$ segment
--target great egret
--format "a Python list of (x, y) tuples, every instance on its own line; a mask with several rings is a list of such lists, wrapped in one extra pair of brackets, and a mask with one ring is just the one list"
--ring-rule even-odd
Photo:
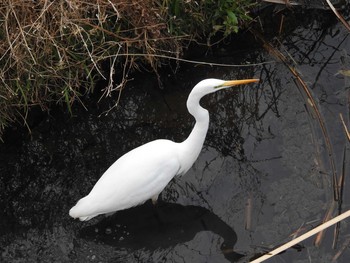
[(96, 183), (90, 193), (78, 201), (76, 205), (70, 209), (69, 215), (74, 218), (78, 218), (82, 221), (89, 220), (94, 217), (101, 214), (107, 214), (132, 207), (141, 204), (150, 199), (155, 203), (157, 200), (158, 196), (174, 176), (185, 174), (191, 167), (197, 158), (202, 148), (205, 139), (209, 124), (209, 115), (208, 111), (200, 106), (200, 99), (205, 95), (230, 87), (243, 84), (258, 82), (258, 79), (233, 80), (227, 81), (216, 79), (207, 79), (199, 82), (193, 89), (189, 95), (187, 102), (187, 107), (190, 114), (194, 117), (196, 122), (194, 127), (188, 138), (184, 141), (180, 143), (173, 142), (169, 140), (159, 139), (145, 144), (134, 149), (120, 157), (116, 162), (112, 164)]

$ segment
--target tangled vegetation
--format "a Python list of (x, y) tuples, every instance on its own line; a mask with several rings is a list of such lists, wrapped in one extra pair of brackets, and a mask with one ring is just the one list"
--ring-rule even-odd
[[(0, 137), (5, 127), (15, 120), (26, 122), (27, 111), (34, 106), (40, 106), (44, 111), (52, 103), (60, 102), (65, 103), (70, 111), (72, 103), (88, 92), (92, 92), (97, 79), (104, 79), (109, 83), (104, 92), (104, 96), (108, 96), (115, 90), (122, 87), (127, 73), (142, 64), (150, 65), (155, 71), (162, 61), (158, 58), (163, 56), (180, 57), (186, 44), (190, 41), (208, 38), (219, 31), (226, 35), (237, 31), (241, 23), (250, 19), (248, 11), (254, 0), (201, 0), (197, 1), (187, 0), (145, 0), (141, 1), (99, 0), (94, 1), (70, 0), (36, 0), (2, 0), (0, 4)], [(115, 74), (124, 77), (122, 83), (113, 83)]]

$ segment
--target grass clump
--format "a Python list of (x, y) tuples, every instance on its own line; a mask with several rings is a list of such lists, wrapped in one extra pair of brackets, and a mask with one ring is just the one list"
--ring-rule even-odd
[[(36, 1), (22, 0), (3, 0), (0, 6), (0, 137), (6, 125), (19, 118), (25, 122), (29, 109), (34, 106), (40, 106), (44, 111), (52, 103), (60, 102), (65, 104), (69, 111), (73, 102), (86, 93), (91, 92), (97, 79), (105, 79), (109, 83), (103, 95), (109, 95), (115, 90), (123, 86), (123, 82), (118, 84), (113, 83), (114, 74), (122, 75), (124, 80), (130, 70), (137, 68), (142, 63), (150, 65), (155, 71), (162, 61), (156, 58), (160, 56), (180, 57), (187, 41), (198, 40), (205, 36), (211, 36), (220, 31), (227, 35), (232, 32), (237, 32), (240, 21), (249, 19), (247, 11), (251, 4), (252, 0), (229, 0), (223, 1), (205, 0), (201, 1), (159, 0), (130, 1), (110, 0), (85, 1), (77, 0), (40, 0)], [(121, 72), (114, 72), (117, 65), (121, 65)]]

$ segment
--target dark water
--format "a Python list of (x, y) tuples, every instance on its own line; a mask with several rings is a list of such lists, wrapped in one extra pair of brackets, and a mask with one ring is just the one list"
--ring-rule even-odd
[[(339, 112), (349, 121), (349, 76), (343, 73), (350, 69), (350, 46), (349, 33), (327, 13), (322, 13), (324, 17), (310, 16), (306, 22), (286, 28), (287, 34), (281, 35), (277, 48), (295, 62), (302, 79), (307, 83), (326, 128), (332, 152), (330, 157), (324, 134), (310, 101), (286, 66), (269, 53), (247, 32), (242, 36), (256, 42), (248, 48), (247, 42), (237, 39), (203, 59), (221, 63), (242, 64), (268, 62), (264, 64), (241, 68), (209, 67), (181, 63), (176, 72), (170, 71), (162, 74), (163, 89), (159, 89), (155, 76), (151, 74), (137, 74), (122, 93), (120, 104), (107, 115), (101, 114), (113, 105), (113, 100), (98, 104), (94, 98), (86, 99), (87, 111), (76, 104), (73, 117), (57, 109), (33, 123), (31, 136), (19, 129), (9, 131), (5, 137), (5, 143), (0, 146), (0, 223), (0, 240), (1, 262), (247, 262), (252, 257), (286, 241), (297, 231), (302, 232), (320, 224), (330, 207), (335, 206), (333, 215), (337, 214), (338, 204), (333, 202), (332, 170), (331, 158), (333, 158), (338, 178), (344, 169), (348, 169), (349, 147), (339, 117)], [(202, 102), (211, 113), (211, 123), (203, 150), (198, 160), (186, 175), (172, 181), (162, 193), (159, 205), (153, 208), (150, 203), (117, 213), (110, 217), (100, 216), (88, 222), (79, 222), (69, 218), (68, 212), (78, 199), (87, 194), (104, 171), (122, 154), (144, 143), (161, 137), (177, 141), (184, 140), (192, 129), (193, 121), (185, 106), (185, 102), (192, 87), (200, 80), (209, 77), (231, 79), (256, 77), (261, 79), (260, 84), (209, 95)], [(334, 227), (328, 230), (319, 246), (313, 246), (314, 238), (304, 241), (300, 250), (292, 249), (276, 257), (270, 262), (331, 262), (338, 252), (343, 252), (334, 262), (349, 262), (349, 220), (341, 222), (336, 248), (332, 248)], [(345, 185), (341, 210), (349, 210), (348, 170), (345, 171)]]

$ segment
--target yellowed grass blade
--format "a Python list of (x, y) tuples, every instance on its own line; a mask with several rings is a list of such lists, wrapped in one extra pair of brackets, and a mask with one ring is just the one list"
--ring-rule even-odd
[(345, 133), (349, 142), (350, 142), (350, 134), (348, 129), (344, 121), (342, 114), (340, 113), (339, 115), (344, 128)]
[(329, 1), (331, 0), (326, 0), (326, 1), (330, 8), (334, 13), (337, 17), (342, 23), (346, 28), (349, 32), (350, 30), (350, 26), (347, 22), (335, 8), (331, 2)]
[(338, 249), (338, 251), (335, 255), (332, 260), (332, 263), (338, 262), (337, 261), (338, 259), (347, 248), (349, 247), (350, 243), (350, 238), (348, 238), (343, 244), (343, 245), (339, 251)]
[(264, 261), (278, 254), (295, 245), (310, 237), (327, 228), (345, 219), (350, 216), (350, 210), (348, 210), (340, 215), (326, 222), (315, 228), (283, 245), (260, 257), (250, 262), (253, 263), (259, 263)]
[[(323, 220), (323, 224), (324, 223), (328, 221), (332, 218), (332, 213), (333, 215), (337, 203), (333, 200), (330, 205), (325, 216)], [(321, 232), (317, 233), (314, 243), (314, 245), (318, 247), (320, 246), (325, 234), (324, 231), (319, 231)]]

